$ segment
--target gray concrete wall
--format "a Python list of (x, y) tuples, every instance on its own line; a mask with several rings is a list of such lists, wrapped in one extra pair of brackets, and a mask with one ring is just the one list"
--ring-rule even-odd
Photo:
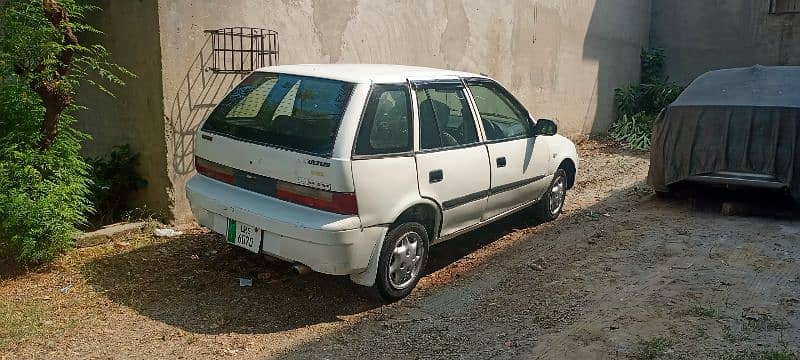
[(449, 68), (490, 74), (512, 89), (536, 116), (559, 119), (562, 133), (572, 135), (606, 131), (613, 118), (613, 89), (638, 80), (639, 50), (648, 40), (650, 21), (650, 0), (587, 0), (583, 1), (535, 0), (482, 1), (476, 0), (425, 1), (357, 0), (233, 0), (224, 2), (205, 0), (158, 0), (163, 72), (163, 88), (168, 170), (174, 193), (174, 216), (179, 223), (191, 219), (183, 188), (192, 171), (192, 135), (212, 106), (239, 77), (235, 75), (222, 75), (204, 71), (210, 55), (210, 44), (203, 30), (234, 26), (262, 27), (279, 31), (282, 64), (301, 63), (392, 63)]
[(698, 75), (711, 70), (733, 67), (751, 66), (755, 64), (770, 65), (800, 65), (800, 14), (790, 14), (776, 15), (769, 14), (769, 0), (709, 0), (697, 1), (675, 0), (652, 0), (652, 17), (651, 44), (664, 48), (667, 57), (666, 70), (671, 79), (683, 84), (687, 84)]
[(78, 95), (78, 102), (89, 108), (79, 113), (77, 127), (94, 138), (85, 142), (83, 152), (91, 156), (107, 155), (113, 145), (131, 144), (134, 151), (141, 153), (141, 173), (149, 182), (148, 187), (137, 195), (136, 203), (168, 215), (172, 206), (171, 189), (172, 185), (167, 175), (166, 143), (163, 130), (164, 116), (158, 17), (156, 0), (103, 0), (96, 3), (104, 10), (92, 15), (86, 20), (106, 33), (100, 38), (82, 35), (82, 39), (94, 43), (102, 43), (112, 54), (112, 60), (132, 71), (138, 77), (124, 80), (128, 83), (123, 87), (110, 86), (110, 90), (115, 94), (115, 99), (87, 84), (83, 84)]

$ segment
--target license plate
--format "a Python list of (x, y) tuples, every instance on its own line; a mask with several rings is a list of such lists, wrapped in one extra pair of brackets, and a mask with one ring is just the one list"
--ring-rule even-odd
[(227, 242), (231, 244), (245, 248), (255, 253), (259, 253), (261, 245), (261, 229), (254, 226), (239, 222), (232, 219), (228, 219), (227, 234)]

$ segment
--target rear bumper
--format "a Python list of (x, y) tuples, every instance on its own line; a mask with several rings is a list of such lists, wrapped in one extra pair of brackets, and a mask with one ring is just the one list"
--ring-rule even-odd
[(781, 189), (787, 187), (786, 184), (779, 182), (774, 176), (761, 174), (747, 173), (727, 171), (720, 171), (713, 173), (691, 176), (686, 179), (687, 181), (701, 183), (758, 188), (773, 189)]
[(226, 234), (228, 218), (263, 229), (262, 252), (288, 261), (299, 262), (318, 272), (336, 275), (358, 274), (366, 269), (376, 245), (385, 236), (387, 229), (383, 227), (362, 228), (358, 216), (334, 214), (286, 202), (242, 189), (196, 174), (186, 185), (186, 192), (193, 212), (198, 223), (220, 234)]

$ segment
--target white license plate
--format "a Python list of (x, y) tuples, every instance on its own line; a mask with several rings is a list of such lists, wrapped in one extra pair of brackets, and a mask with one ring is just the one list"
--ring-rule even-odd
[(260, 253), (262, 236), (261, 235), (262, 231), (257, 227), (236, 221), (232, 219), (228, 219), (227, 233), (226, 237), (228, 243), (245, 248), (255, 253)]

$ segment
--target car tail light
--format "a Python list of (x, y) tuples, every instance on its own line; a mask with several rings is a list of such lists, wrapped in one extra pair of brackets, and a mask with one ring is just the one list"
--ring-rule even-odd
[(195, 168), (198, 173), (226, 183), (233, 184), (234, 180), (234, 174), (232, 168), (197, 157), (195, 157)]
[(276, 185), (277, 197), (282, 200), (326, 211), (347, 215), (355, 215), (358, 213), (355, 193), (346, 193), (332, 192), (278, 181)]

